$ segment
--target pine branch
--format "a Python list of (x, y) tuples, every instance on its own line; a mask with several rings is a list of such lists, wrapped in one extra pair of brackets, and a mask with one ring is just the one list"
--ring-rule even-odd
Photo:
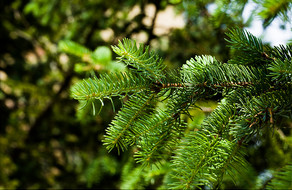
[(282, 118), (292, 118), (292, 107), (291, 109), (292, 101), (292, 91), (291, 87), (284, 90), (278, 90), (261, 94), (258, 96), (252, 96), (252, 98), (238, 97), (241, 103), (238, 106), (238, 113), (239, 117), (237, 119), (236, 124), (232, 127), (230, 132), (235, 138), (240, 139), (245, 135), (252, 136), (255, 132), (260, 131), (263, 127), (268, 125), (273, 126)]
[(205, 133), (197, 132), (198, 133), (193, 133), (185, 137), (176, 152), (176, 156), (174, 157), (172, 167), (174, 172), (172, 176), (176, 180), (174, 183), (170, 184), (170, 188), (179, 189), (193, 189), (197, 188), (202, 185), (207, 184), (209, 180), (208, 179), (215, 181), (215, 177), (211, 171), (205, 166), (211, 158), (211, 155), (213, 152), (214, 147), (218, 144), (218, 139), (212, 139), (211, 141)]
[(112, 96), (122, 96), (126, 94), (132, 93), (136, 93), (140, 92), (144, 90), (149, 90), (150, 82), (141, 76), (133, 74), (129, 72), (124, 72), (122, 73), (101, 74), (99, 79), (98, 77), (93, 78), (85, 79), (76, 83), (71, 89), (71, 96), (75, 99), (80, 100), (78, 101), (83, 102), (84, 106), (87, 106), (90, 100), (93, 104), (96, 100), (100, 101), (103, 106), (103, 99), (106, 98), (111, 99)]
[(230, 38), (225, 40), (230, 43), (229, 47), (233, 50), (235, 50), (234, 54), (236, 55), (235, 57), (230, 60), (229, 59), (229, 63), (235, 64), (250, 65), (258, 66), (266, 63), (272, 61), (267, 55), (264, 51), (263, 45), (261, 40), (257, 38), (250, 33), (246, 31), (242, 30), (238, 28), (234, 28), (236, 29), (231, 29), (227, 35)]
[(209, 56), (196, 56), (195, 59), (188, 60), (186, 65), (184, 65), (181, 72), (185, 83), (193, 84), (195, 88), (196, 87), (209, 87), (213, 89), (219, 88), (232, 87), (236, 87), (252, 85), (258, 83), (263, 80), (263, 71), (259, 68), (254, 67), (235, 64), (228, 64), (224, 63), (222, 64), (213, 58)]
[(164, 159), (167, 158), (177, 143), (182, 133), (185, 128), (185, 124), (180, 122), (180, 120), (172, 114), (168, 112), (162, 110), (153, 113), (150, 117), (141, 119), (138, 125), (142, 125), (145, 130), (139, 134), (138, 147), (139, 149), (134, 156), (136, 161), (141, 163), (145, 166), (149, 166), (154, 163), (159, 162)]
[(231, 29), (226, 35), (231, 39), (227, 39), (225, 40), (231, 44), (229, 46), (233, 49), (235, 49), (243, 51), (249, 51), (258, 53), (262, 53), (263, 51), (263, 45), (261, 40), (257, 38), (249, 32), (247, 31), (242, 30), (238, 28), (233, 28), (235, 29)]
[(177, 180), (170, 184), (170, 188), (175, 189), (193, 189), (200, 188), (205, 185), (211, 188), (215, 188), (215, 186), (225, 173), (231, 175), (236, 172), (238, 168), (242, 168), (246, 165), (246, 161), (243, 158), (241, 154), (239, 145), (237, 143), (233, 143), (227, 140), (220, 137), (216, 137), (213, 133), (204, 132), (200, 132), (191, 133), (185, 138), (176, 152), (176, 155), (173, 160), (172, 167), (174, 172), (172, 175), (172, 177)]
[(124, 151), (129, 146), (136, 144), (141, 150), (135, 155), (137, 162), (141, 162), (145, 165), (148, 165), (157, 161), (160, 153), (167, 147), (174, 147), (169, 144), (176, 143), (184, 127), (184, 126), (178, 119), (179, 115), (173, 114), (168, 111), (161, 111), (154, 110), (155, 100), (155, 94), (147, 94), (141, 93), (132, 97), (123, 107), (119, 112), (107, 130), (107, 134), (105, 136), (104, 145), (106, 145), (108, 150), (111, 150), (115, 147)]
[(137, 124), (138, 119), (146, 115), (153, 110), (153, 95), (141, 93), (131, 97), (132, 98), (128, 101), (126, 103), (116, 116), (112, 122), (110, 126), (106, 131), (105, 139), (103, 141), (104, 145), (108, 147), (107, 148), (110, 152), (115, 146), (119, 152), (120, 148), (122, 151), (126, 150), (129, 145), (133, 145), (135, 143), (135, 136), (139, 135), (140, 131), (147, 127), (142, 125)]
[(276, 46), (273, 48), (269, 48), (268, 50), (274, 57), (283, 61), (288, 60), (290, 61), (292, 58), (292, 45), (286, 45), (288, 46), (281, 45), (280, 46)]
[(278, 59), (269, 65), (271, 66), (267, 68), (271, 71), (273, 71), (268, 75), (271, 76), (273, 81), (284, 83), (288, 83), (291, 84), (292, 80), (292, 62), (291, 60), (289, 60), (282, 61)]
[(120, 40), (118, 46), (112, 46), (113, 51), (120, 56), (118, 59), (133, 67), (134, 67), (137, 72), (141, 72), (140, 74), (145, 76), (155, 81), (160, 81), (164, 76), (165, 75), (161, 72), (165, 69), (165, 65), (163, 64), (163, 60), (156, 54), (152, 51), (149, 50), (149, 46), (145, 46), (141, 43), (139, 47), (137, 47), (136, 42), (128, 39), (125, 39), (121, 42)]
[[(241, 147), (243, 142), (247, 140), (247, 135), (253, 134), (253, 130), (249, 129), (239, 130), (239, 128), (232, 127), (234, 122), (234, 117), (245, 115), (239, 109), (244, 109), (243, 106), (247, 104), (245, 100), (259, 92), (262, 87), (253, 87), (252, 89), (246, 90), (236, 89), (233, 94), (231, 94), (205, 119), (201, 127), (203, 129), (198, 133), (194, 133), (191, 140), (186, 140), (187, 144), (182, 144), (173, 160), (173, 168), (177, 168), (174, 172), (173, 177), (181, 182), (174, 182), (170, 187), (179, 189), (184, 188), (189, 189), (198, 188), (202, 185), (210, 186), (210, 188), (215, 188), (220, 182), (225, 174), (234, 175), (239, 175), (238, 171), (243, 172), (247, 163), (244, 159), (244, 154)], [(259, 106), (270, 106), (268, 103), (275, 99), (280, 100), (279, 96), (285, 99), (275, 102), (275, 104), (280, 105), (286, 104), (286, 108), (281, 107), (279, 110), (288, 110), (282, 114), (287, 114), (291, 113), (291, 102), (292, 98), (288, 91), (282, 91), (285, 95), (280, 93), (279, 91), (267, 92)], [(240, 136), (231, 136), (236, 129)], [(252, 106), (260, 102), (256, 101), (248, 105)], [(246, 113), (249, 113), (256, 110), (246, 110)], [(234, 139), (231, 143), (229, 139)], [(271, 93), (276, 93), (275, 95), (271, 95)], [(212, 154), (215, 155), (213, 160)], [(247, 118), (246, 114), (243, 118)], [(235, 104), (239, 107), (234, 107)], [(272, 121), (269, 117), (268, 120)], [(255, 100), (252, 97), (251, 100)]]
[(270, 49), (269, 50), (274, 57), (275, 57), (273, 62), (272, 62), (268, 68), (271, 71), (269, 75), (270, 76), (272, 77), (272, 80), (278, 83), (287, 83), (291, 84), (292, 80), (292, 46), (290, 45), (286, 46), (281, 46)]
[(227, 139), (229, 139), (229, 129), (228, 125), (235, 112), (235, 110), (232, 105), (233, 104), (228, 104), (230, 103), (226, 101), (226, 102), (219, 104), (219, 105), (203, 122), (201, 126), (204, 131), (208, 131), (214, 133), (214, 135), (218, 136), (222, 136)]
[(214, 187), (222, 185), (222, 181), (225, 175), (227, 175), (232, 179), (233, 179), (234, 184), (236, 184), (235, 176), (241, 177), (245, 177), (248, 172), (248, 167), (250, 167), (250, 165), (245, 159), (246, 154), (246, 150), (245, 147), (243, 147), (241, 143), (233, 142), (232, 143), (228, 141), (231, 144), (226, 146), (230, 149), (223, 149), (226, 151), (222, 153), (226, 155), (225, 160), (223, 160), (224, 165), (222, 165), (220, 170), (218, 170), (218, 179), (216, 183), (215, 182)]
[(292, 189), (292, 164), (290, 163), (288, 164), (275, 174), (271, 181), (267, 184), (266, 189), (270, 190), (275, 189)]
[(241, 144), (236, 141), (231, 141), (226, 139), (231, 139), (229, 133), (229, 128), (228, 126), (231, 119), (235, 112), (230, 102), (226, 101), (220, 104), (204, 121), (202, 125), (202, 130), (196, 133), (192, 133), (184, 138), (173, 160), (173, 168), (176, 168), (173, 177), (178, 180), (183, 182), (171, 184), (171, 188), (182, 189), (190, 189), (199, 188), (203, 185), (206, 185), (214, 189), (216, 185), (220, 183), (225, 173), (232, 175), (237, 169), (245, 166), (246, 162), (243, 158), (241, 148), (240, 149)]
[(260, 9), (258, 14), (264, 19), (264, 26), (267, 27), (277, 16), (281, 16), (283, 19), (284, 20), (288, 21), (289, 19), (289, 18), (286, 13), (291, 9), (291, 1), (289, 0), (280, 0), (276, 1), (272, 0), (263, 0), (261, 4), (262, 4), (262, 8)]
[[(201, 188), (205, 186), (212, 188), (219, 188), (223, 178), (226, 174), (231, 176), (238, 175), (247, 165), (244, 156), (244, 145), (256, 133), (261, 132), (262, 128), (268, 125), (273, 126), (283, 118), (291, 118), (292, 93), (291, 78), (291, 58), (292, 46), (269, 48), (265, 47), (265, 53), (262, 41), (248, 32), (233, 28), (228, 35), (230, 45), (236, 53), (234, 58), (229, 63), (221, 63), (211, 56), (197, 56), (186, 63), (179, 72), (175, 73), (166, 72), (160, 57), (141, 44), (138, 48), (134, 41), (126, 39), (113, 48), (121, 60), (130, 66), (130, 71), (123, 73), (102, 74), (99, 79), (95, 77), (78, 82), (72, 89), (72, 96), (85, 105), (92, 104), (94, 109), (96, 100), (103, 104), (103, 99), (112, 97), (130, 95), (128, 100), (112, 122), (106, 133), (104, 143), (109, 151), (115, 148), (123, 151), (133, 144), (137, 146), (135, 157), (137, 162), (141, 162), (144, 167), (170, 158), (173, 149), (178, 147), (172, 160), (172, 169), (169, 184), (170, 188), (185, 189)], [(182, 113), (190, 116), (189, 109), (196, 107), (197, 100), (211, 97), (217, 94), (223, 95), (222, 99), (218, 106), (202, 123), (199, 131), (187, 133), (184, 130), (186, 126), (179, 118)], [(163, 109), (157, 107), (157, 102), (163, 102)]]

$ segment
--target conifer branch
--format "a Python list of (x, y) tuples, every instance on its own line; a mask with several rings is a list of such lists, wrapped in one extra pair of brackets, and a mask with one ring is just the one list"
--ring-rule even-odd
[(149, 115), (146, 113), (150, 111), (154, 108), (150, 105), (152, 104), (154, 94), (150, 95), (149, 93), (148, 95), (143, 93), (144, 94), (138, 94), (134, 96), (128, 101), (126, 103), (116, 116), (112, 122), (110, 126), (106, 131), (105, 139), (102, 141), (109, 151), (116, 147), (119, 152), (120, 148), (122, 151), (126, 150), (128, 146), (135, 143), (135, 139), (134, 137), (138, 135), (142, 129), (148, 126), (141, 126), (136, 123), (139, 118), (144, 115)]
[(229, 47), (234, 50), (236, 55), (233, 59), (229, 60), (229, 63), (235, 64), (250, 65), (258, 66), (264, 64), (271, 61), (271, 59), (267, 59), (267, 55), (264, 51), (264, 47), (261, 40), (257, 38), (250, 33), (246, 31), (242, 30), (238, 28), (234, 28), (236, 29), (231, 29), (227, 35), (230, 38), (225, 40), (230, 43)]
[(153, 113), (149, 118), (141, 120), (139, 124), (140, 125), (144, 126), (145, 130), (141, 133), (139, 135), (138, 145), (139, 151), (136, 152), (135, 157), (137, 162), (141, 162), (144, 166), (148, 166), (153, 163), (158, 162), (165, 158), (167, 158), (166, 154), (169, 154), (169, 151), (173, 149), (173, 147), (178, 141), (181, 135), (183, 130), (185, 129), (185, 125), (179, 121), (177, 117), (173, 117), (173, 115), (167, 112), (161, 110)]
[(269, 182), (266, 187), (266, 189), (270, 190), (277, 189), (291, 189), (292, 187), (292, 182), (291, 178), (292, 174), (292, 163), (288, 163), (287, 165), (283, 167), (280, 171), (275, 172), (274, 176), (273, 177)]
[(163, 61), (158, 55), (153, 52), (149, 50), (149, 46), (145, 46), (141, 43), (139, 47), (137, 47), (136, 42), (128, 39), (124, 39), (121, 43), (121, 40), (117, 46), (112, 46), (113, 51), (120, 56), (118, 59), (135, 68), (138, 72), (143, 72), (139, 74), (141, 74), (146, 76), (151, 79), (158, 80), (160, 81), (165, 75), (162, 72), (165, 68)]
[(289, 18), (286, 13), (291, 9), (291, 4), (292, 4), (290, 0), (281, 0), (277, 1), (269, 0), (263, 0), (262, 2), (262, 6), (259, 10), (259, 13), (258, 13), (264, 20), (264, 27), (267, 27), (277, 16), (281, 16), (283, 20), (289, 21)]
[(290, 45), (286, 46), (280, 45), (282, 46), (276, 47), (273, 49), (268, 49), (275, 58), (273, 62), (269, 64), (268, 70), (270, 70), (271, 71), (269, 75), (270, 76), (272, 77), (272, 80), (278, 83), (286, 83), (291, 84), (292, 78), (292, 46)]
[(234, 28), (236, 29), (231, 29), (227, 35), (230, 39), (226, 39), (227, 42), (229, 42), (231, 48), (236, 49), (243, 51), (251, 51), (261, 53), (263, 52), (263, 45), (261, 40), (257, 38), (249, 32), (247, 31), (242, 30), (238, 28)]
[(209, 56), (196, 56), (195, 59), (188, 60), (186, 65), (184, 65), (181, 72), (185, 83), (192, 84), (196, 87), (208, 87), (216, 89), (217, 88), (232, 87), (250, 85), (256, 84), (263, 80), (263, 71), (259, 68), (249, 66), (249, 67), (242, 65), (232, 64), (228, 64), (224, 63), (222, 64)]
[[(94, 100), (100, 100), (101, 104), (103, 99), (118, 96), (130, 95), (130, 99), (126, 102), (108, 128), (103, 142), (109, 151), (115, 148), (123, 151), (133, 144), (137, 146), (135, 157), (137, 162), (141, 162), (144, 167), (170, 158), (172, 152), (176, 147), (175, 154), (172, 158), (171, 171), (169, 187), (179, 189), (192, 189), (207, 186), (214, 188), (219, 188), (224, 175), (239, 175), (239, 170), (244, 173), (244, 168), (248, 165), (244, 157), (244, 146), (252, 137), (266, 126), (274, 127), (282, 118), (291, 118), (292, 92), (291, 82), (292, 78), (291, 64), (292, 46), (270, 48), (264, 47), (260, 40), (248, 32), (233, 28), (228, 35), (230, 46), (236, 53), (232, 60), (227, 63), (221, 63), (211, 56), (197, 56), (187, 61), (177, 73), (166, 72), (161, 58), (141, 44), (138, 48), (134, 41), (126, 39), (120, 42), (117, 46), (113, 46), (113, 50), (118, 54), (120, 59), (131, 67), (128, 72), (101, 75), (99, 79), (87, 79), (75, 84), (72, 90), (72, 96), (82, 103), (94, 105)], [(196, 107), (197, 100), (211, 97), (217, 94), (224, 96), (217, 108), (204, 120), (198, 131), (184, 132), (186, 125), (180, 118), (181, 114), (189, 115), (189, 109)], [(163, 101), (164, 109), (157, 108), (158, 101)]]
[(277, 46), (273, 48), (268, 48), (268, 50), (274, 58), (275, 61), (275, 58), (280, 59), (282, 61), (288, 60), (291, 61), (292, 57), (292, 45), (286, 45), (288, 46), (280, 45), (281, 46)]
[(76, 99), (84, 103), (85, 107), (89, 101), (93, 102), (98, 99), (103, 105), (103, 98), (109, 98), (109, 99), (113, 96), (121, 96), (130, 93), (136, 93), (140, 92), (144, 90), (148, 90), (149, 88), (150, 81), (145, 79), (141, 76), (133, 74), (129, 72), (124, 72), (122, 73), (101, 74), (99, 79), (97, 77), (85, 79), (76, 83), (71, 90), (71, 96)]
[(214, 189), (218, 179), (222, 178), (225, 173), (231, 174), (236, 171), (236, 168), (241, 168), (245, 166), (246, 162), (241, 155), (240, 146), (225, 139), (220, 137), (214, 137), (213, 134), (206, 132), (196, 132), (190, 134), (185, 138), (176, 152), (176, 156), (174, 157), (172, 166), (174, 172), (172, 175), (175, 180), (174, 182), (170, 184), (170, 188), (181, 189), (194, 189), (199, 188), (200, 190), (203, 185), (206, 185)]
[(258, 96), (255, 96), (250, 99), (241, 99), (242, 103), (241, 108), (238, 114), (239, 114), (242, 119), (246, 122), (240, 122), (242, 123), (241, 127), (248, 126), (257, 129), (256, 126), (261, 127), (266, 126), (263, 124), (267, 124), (274, 125), (279, 118), (288, 117), (292, 118), (292, 107), (291, 109), (292, 101), (292, 93), (291, 88), (287, 90), (279, 90), (271, 92), (264, 93)]
[(289, 83), (291, 84), (292, 78), (292, 60), (285, 60), (283, 61), (278, 59), (269, 65), (271, 66), (267, 68), (271, 71), (273, 71), (268, 75), (271, 76), (273, 81)]

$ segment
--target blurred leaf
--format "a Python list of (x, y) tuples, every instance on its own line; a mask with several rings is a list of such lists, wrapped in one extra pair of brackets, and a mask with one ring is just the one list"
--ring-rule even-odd
[(89, 55), (91, 52), (90, 50), (83, 46), (75, 42), (68, 40), (63, 40), (59, 42), (58, 46), (60, 51), (68, 53), (82, 58), (86, 60)]
[(111, 49), (105, 46), (99, 46), (101, 47), (97, 47), (94, 51), (91, 56), (94, 62), (97, 63), (101, 63), (105, 64), (110, 62), (112, 58), (112, 54)]

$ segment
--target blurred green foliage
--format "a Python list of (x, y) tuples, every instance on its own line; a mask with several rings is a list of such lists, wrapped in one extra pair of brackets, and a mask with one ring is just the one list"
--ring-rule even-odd
[[(29, 189), (52, 188), (156, 188), (161, 184), (165, 168), (159, 169), (155, 167), (145, 171), (142, 178), (137, 174), (142, 170), (131, 159), (132, 149), (120, 156), (115, 152), (107, 153), (101, 142), (106, 127), (115, 115), (109, 100), (98, 116), (93, 117), (87, 109), (77, 113), (77, 102), (70, 98), (69, 89), (72, 83), (88, 76), (92, 73), (96, 74), (126, 69), (123, 64), (115, 61), (110, 46), (125, 37), (133, 38), (139, 34), (146, 34), (146, 38), (141, 40), (155, 49), (164, 57), (169, 67), (176, 68), (182, 64), (182, 60), (186, 60), (196, 55), (207, 54), (215, 56), (220, 60), (225, 61), (229, 59), (229, 50), (226, 46), (224, 39), (224, 34), (230, 27), (237, 26), (242, 28), (249, 25), (250, 21), (244, 22), (242, 18), (242, 12), (248, 1), (208, 1), (150, 0), (128, 1), (114, 0), (109, 1), (95, 0), (84, 1), (78, 0), (64, 1), (52, 0), (13, 0), (0, 2), (0, 83), (0, 189), (7, 189), (25, 188)], [(265, 140), (251, 149), (253, 157), (250, 159), (255, 171), (259, 173), (268, 168), (272, 169), (281, 166), (281, 160), (286, 159), (283, 153), (291, 149), (290, 125), (283, 131), (277, 140)], [(155, 22), (159, 13), (163, 11), (168, 7), (175, 8), (178, 15), (184, 14), (185, 24), (184, 28), (173, 28), (162, 34), (155, 33)], [(206, 109), (201, 112), (194, 111), (194, 120), (190, 121), (194, 127), (198, 126), (209, 109), (213, 109), (216, 104), (213, 100), (206, 104)], [(262, 18), (270, 21), (278, 15), (277, 9), (271, 13), (261, 9)], [(275, 156), (269, 159), (262, 159), (262, 153)], [(117, 110), (122, 106), (120, 101), (114, 99)], [(154, 7), (154, 12), (151, 16), (147, 11), (150, 6)], [(215, 11), (210, 13), (208, 6), (216, 5)], [(280, 12), (285, 14), (288, 9), (279, 8)], [(291, 6), (291, 2), (282, 1), (287, 7)], [(285, 149), (276, 145), (286, 143)]]

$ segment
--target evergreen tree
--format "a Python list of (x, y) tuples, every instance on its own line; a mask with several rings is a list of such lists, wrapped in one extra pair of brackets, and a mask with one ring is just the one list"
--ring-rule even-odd
[[(127, 65), (128, 69), (123, 72), (110, 73), (82, 80), (72, 87), (72, 97), (80, 101), (83, 107), (91, 107), (94, 113), (103, 106), (104, 99), (119, 97), (124, 103), (123, 107), (117, 114), (107, 129), (103, 142), (109, 151), (115, 148), (120, 152), (127, 150), (130, 146), (134, 146), (134, 159), (144, 167), (155, 165), (162, 167), (170, 162), (170, 169), (166, 171), (163, 187), (174, 189), (189, 189), (209, 187), (214, 188), (224, 187), (222, 181), (230, 177), (237, 183), (238, 177), (247, 175), (249, 166), (246, 156), (247, 152), (246, 148), (253, 138), (260, 138), (283, 127), (292, 117), (292, 84), (292, 69), (291, 65), (292, 45), (273, 47), (263, 45), (262, 41), (246, 31), (236, 28), (227, 33), (227, 40), (234, 55), (227, 63), (222, 63), (210, 56), (196, 56), (188, 61), (178, 70), (173, 71), (167, 69), (162, 60), (155, 52), (149, 50), (149, 46), (136, 45), (135, 41), (125, 39), (116, 46), (112, 47), (114, 52), (119, 55), (119, 60)], [(194, 130), (190, 129), (182, 116), (186, 115), (192, 117), (189, 110), (201, 108), (196, 104), (201, 100), (219, 96), (219, 103), (217, 107), (203, 122), (200, 127)], [(291, 175), (282, 175), (288, 182), (286, 187), (291, 187)], [(277, 177), (271, 180), (271, 185), (277, 184), (276, 180), (282, 177)], [(282, 165), (291, 163), (291, 158), (287, 158)], [(288, 171), (292, 167), (286, 167)]]

